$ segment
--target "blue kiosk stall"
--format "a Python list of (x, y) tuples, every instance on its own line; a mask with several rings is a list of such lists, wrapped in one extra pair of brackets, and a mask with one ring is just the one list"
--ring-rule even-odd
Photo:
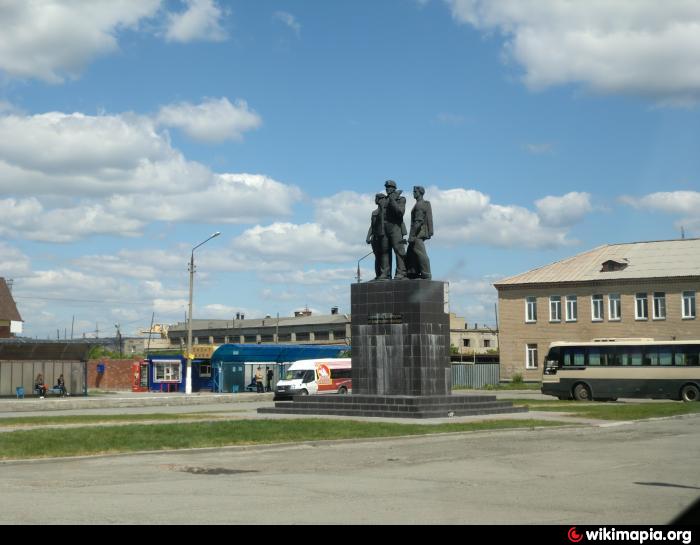
[[(146, 359), (148, 371), (148, 390), (152, 392), (185, 392), (186, 370), (187, 360), (183, 355), (178, 354), (174, 355), (149, 355)], [(212, 355), (219, 345), (195, 345), (192, 350), (194, 357), (192, 361), (192, 392), (213, 391), (213, 382), (211, 362)]]
[(341, 353), (350, 349), (348, 345), (300, 345), (278, 344), (263, 345), (253, 344), (225, 344), (218, 347), (212, 355), (210, 360), (212, 381), (212, 391), (219, 392), (243, 392), (254, 376), (258, 365), (262, 368), (264, 378), (267, 368), (272, 369), (274, 374), (273, 383), (282, 378), (290, 364), (299, 360), (319, 358), (331, 358), (340, 357)]

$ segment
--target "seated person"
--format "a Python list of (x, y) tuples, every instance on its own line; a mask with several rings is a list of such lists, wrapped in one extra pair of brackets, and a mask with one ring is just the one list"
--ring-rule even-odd
[(44, 382), (43, 374), (39, 373), (36, 378), (35, 381), (34, 387), (36, 392), (40, 395), (41, 398), (44, 398), (47, 388)]
[(250, 384), (245, 387), (246, 391), (256, 391), (257, 389), (257, 383), (255, 375), (253, 375), (252, 379)]

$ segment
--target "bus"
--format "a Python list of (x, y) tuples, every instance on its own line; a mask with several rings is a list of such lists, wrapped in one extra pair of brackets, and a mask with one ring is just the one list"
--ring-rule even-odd
[(352, 388), (351, 367), (351, 358), (325, 358), (295, 361), (289, 368), (284, 379), (277, 382), (275, 389), (274, 400), (290, 400), (296, 395), (308, 395), (333, 393), (342, 394), (350, 393)]
[(542, 393), (564, 399), (613, 401), (620, 397), (682, 400), (687, 402), (700, 400), (700, 340), (674, 341), (655, 341), (651, 339), (602, 339), (589, 342), (552, 342), (543, 367)]

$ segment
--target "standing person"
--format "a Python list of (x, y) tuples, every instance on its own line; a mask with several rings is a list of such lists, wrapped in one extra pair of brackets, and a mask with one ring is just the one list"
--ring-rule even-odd
[(372, 212), (370, 225), (365, 242), (372, 245), (372, 249), (375, 257), (375, 280), (391, 279), (391, 251), (388, 240), (384, 228), (384, 219), (386, 214), (387, 196), (382, 193), (375, 194), (375, 204), (377, 204), (377, 209)]
[(63, 396), (67, 395), (66, 394), (65, 382), (63, 374), (62, 374), (58, 377), (57, 381), (57, 385)]
[(266, 384), (265, 391), (268, 392), (272, 391), (272, 382), (274, 375), (274, 374), (273, 370), (268, 367), (267, 365), (266, 370)]
[(46, 390), (46, 386), (44, 383), (44, 379), (43, 374), (39, 373), (36, 378), (34, 387), (35, 389), (39, 394), (41, 399), (45, 398)]
[(385, 187), (387, 195), (387, 201), (386, 212), (384, 220), (384, 230), (388, 240), (388, 244), (393, 251), (396, 262), (396, 267), (394, 279), (406, 279), (406, 274), (405, 257), (406, 253), (404, 236), (406, 235), (406, 227), (403, 219), (406, 201), (405, 197), (401, 197), (401, 191), (396, 189), (396, 182), (388, 179), (385, 183)]
[(262, 393), (264, 392), (263, 383), (263, 374), (260, 366), (258, 366), (255, 375), (255, 379), (256, 383), (257, 393)]
[(430, 261), (425, 248), (424, 241), (431, 238), (433, 234), (433, 227), (432, 210), (430, 202), (423, 199), (425, 190), (422, 186), (415, 186), (413, 192), (416, 203), (413, 208), (411, 214), (411, 224), (409, 236), (409, 243), (407, 253), (408, 274), (410, 278), (431, 279), (431, 274)]

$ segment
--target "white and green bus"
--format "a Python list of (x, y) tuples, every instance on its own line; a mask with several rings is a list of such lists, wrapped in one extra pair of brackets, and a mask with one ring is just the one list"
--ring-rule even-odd
[(588, 400), (615, 400), (620, 397), (666, 399), (689, 401), (700, 401), (700, 340), (676, 341), (655, 341), (651, 339), (605, 339), (588, 342), (555, 342), (551, 344), (546, 358), (543, 372), (542, 393), (563, 399)]

